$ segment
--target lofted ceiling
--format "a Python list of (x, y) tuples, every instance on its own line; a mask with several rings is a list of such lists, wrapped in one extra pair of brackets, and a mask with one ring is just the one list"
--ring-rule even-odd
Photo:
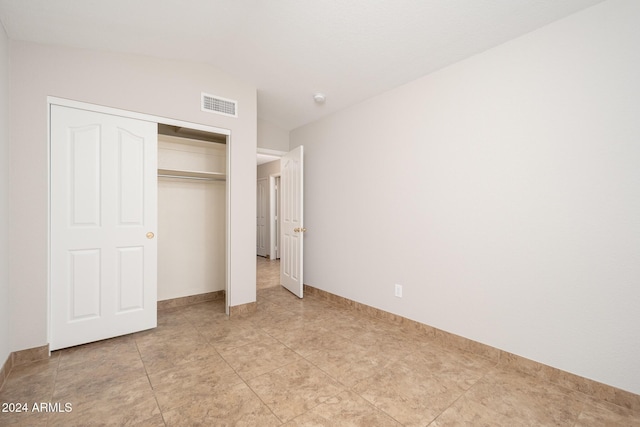
[[(455, 62), (483, 51), (602, 1), (598, 0), (0, 0), (0, 19), (10, 39), (138, 54), (208, 63), (256, 87), (258, 91), (258, 117), (285, 130), (290, 130), (420, 77)], [(326, 93), (326, 102), (321, 105), (313, 103), (314, 92)]]

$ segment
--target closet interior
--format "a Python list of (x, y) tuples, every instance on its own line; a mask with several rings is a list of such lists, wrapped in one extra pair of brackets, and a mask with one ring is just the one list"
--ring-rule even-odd
[(225, 290), (226, 176), (226, 136), (207, 132), (159, 124), (158, 132), (158, 300), (160, 301)]

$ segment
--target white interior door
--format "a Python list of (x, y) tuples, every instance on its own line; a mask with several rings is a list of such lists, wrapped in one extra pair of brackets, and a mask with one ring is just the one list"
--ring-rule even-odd
[(51, 164), (50, 223), (50, 261), (51, 313), (50, 346), (53, 350), (117, 336), (155, 327), (157, 320), (157, 246), (155, 236), (157, 224), (157, 123), (60, 106), (52, 105), (50, 121)]
[(257, 240), (256, 245), (256, 251), (258, 256), (266, 256), (268, 252), (267, 232), (268, 216), (267, 204), (268, 200), (268, 178), (262, 178), (257, 180), (257, 212), (256, 219), (257, 231), (256, 236)]
[(303, 245), (305, 229), (303, 225), (303, 147), (299, 146), (282, 157), (281, 162), (281, 198), (282, 208), (280, 212), (281, 218), (281, 259), (280, 264), (281, 270), (280, 279), (283, 286), (300, 298), (303, 298)]

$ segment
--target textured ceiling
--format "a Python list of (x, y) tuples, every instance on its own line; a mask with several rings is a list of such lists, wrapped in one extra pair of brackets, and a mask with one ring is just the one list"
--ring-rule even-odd
[[(0, 19), (11, 39), (206, 62), (258, 88), (258, 117), (287, 130), (295, 128), (337, 110), (342, 109), (492, 47), (597, 3), (601, 0), (0, 0)], [(318, 91), (325, 93), (328, 99), (324, 105), (315, 105), (311, 96)]]

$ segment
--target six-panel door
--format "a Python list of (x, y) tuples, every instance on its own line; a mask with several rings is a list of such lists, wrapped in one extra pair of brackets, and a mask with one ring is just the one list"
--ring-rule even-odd
[(284, 155), (281, 161), (281, 185), (282, 189), (281, 198), (282, 207), (280, 212), (282, 225), (281, 232), (281, 270), (280, 279), (283, 286), (301, 299), (303, 295), (303, 243), (304, 239), (303, 214), (303, 146), (299, 146)]
[(50, 244), (51, 312), (50, 349), (54, 350), (156, 327), (157, 288), (157, 124), (150, 122), (66, 107), (52, 105), (50, 121), (51, 159), (51, 240)]

